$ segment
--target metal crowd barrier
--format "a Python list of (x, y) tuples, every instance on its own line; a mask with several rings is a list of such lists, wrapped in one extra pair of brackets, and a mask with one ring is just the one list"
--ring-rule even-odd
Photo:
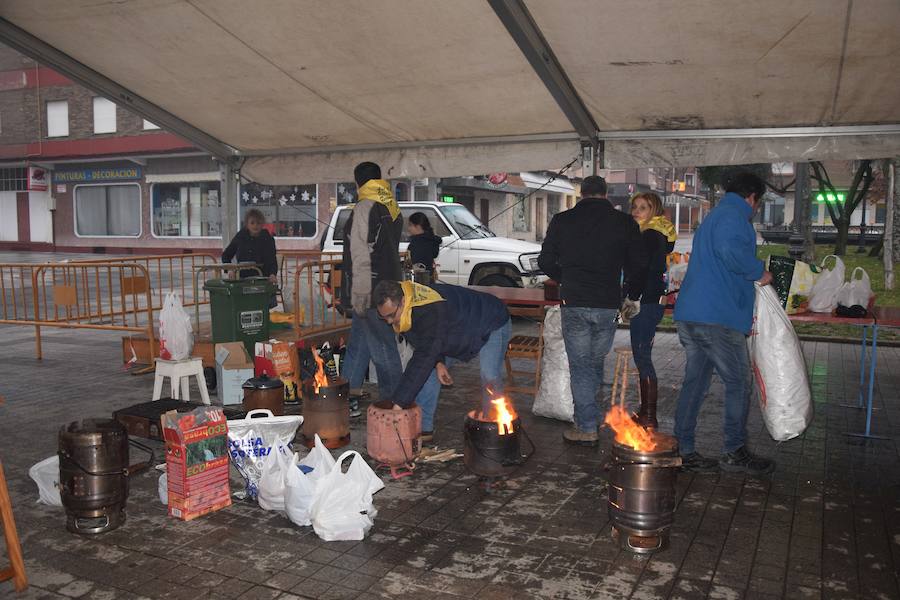
[(308, 261), (297, 267), (294, 273), (293, 301), (294, 328), (298, 336), (324, 333), (348, 327), (351, 321), (338, 311), (341, 280), (340, 259)]

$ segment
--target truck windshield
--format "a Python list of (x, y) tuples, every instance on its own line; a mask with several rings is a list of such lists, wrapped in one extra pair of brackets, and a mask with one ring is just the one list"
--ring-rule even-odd
[(476, 239), (481, 238), (496, 237), (494, 233), (469, 211), (465, 206), (449, 204), (440, 207), (440, 210), (449, 222), (461, 239)]

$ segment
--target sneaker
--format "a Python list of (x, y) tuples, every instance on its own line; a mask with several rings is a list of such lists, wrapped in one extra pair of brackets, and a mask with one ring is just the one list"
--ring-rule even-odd
[(682, 464), (681, 469), (682, 471), (698, 473), (711, 473), (717, 471), (720, 464), (717, 460), (705, 457), (696, 452), (681, 456)]
[(350, 418), (359, 418), (362, 414), (360, 407), (360, 397), (350, 397), (349, 401), (350, 413)]
[(722, 470), (730, 472), (742, 472), (752, 475), (763, 475), (771, 473), (775, 468), (775, 462), (769, 459), (752, 454), (744, 445), (736, 450), (722, 455), (718, 463)]
[(596, 430), (589, 432), (584, 432), (574, 425), (563, 433), (564, 442), (576, 445), (590, 446), (593, 447), (598, 445), (599, 436)]

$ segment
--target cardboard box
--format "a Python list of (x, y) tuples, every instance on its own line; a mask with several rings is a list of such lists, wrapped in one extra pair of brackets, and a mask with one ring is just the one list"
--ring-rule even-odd
[(217, 387), (217, 393), (222, 405), (228, 405), (241, 404), (243, 400), (243, 392), (242, 387), (243, 383), (254, 376), (254, 364), (242, 341), (215, 344)]
[(254, 370), (257, 377), (265, 375), (271, 378), (279, 378), (284, 384), (284, 402), (296, 402), (299, 383), (299, 357), (294, 343), (272, 339), (266, 342), (255, 342)]
[(223, 411), (218, 408), (204, 406), (187, 413), (169, 411), (161, 418), (166, 446), (166, 458), (168, 493), (168, 511), (170, 515), (183, 520), (189, 520), (230, 505), (229, 464), (227, 424)]

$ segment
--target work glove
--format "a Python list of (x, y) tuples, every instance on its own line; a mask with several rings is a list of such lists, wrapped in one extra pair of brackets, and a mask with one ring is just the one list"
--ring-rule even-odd
[(363, 315), (370, 306), (370, 298), (369, 294), (362, 294), (352, 293), (352, 307), (355, 314)]
[(632, 300), (625, 298), (620, 309), (620, 314), (623, 320), (626, 321), (630, 320), (639, 314), (640, 310), (640, 305), (638, 301)]

